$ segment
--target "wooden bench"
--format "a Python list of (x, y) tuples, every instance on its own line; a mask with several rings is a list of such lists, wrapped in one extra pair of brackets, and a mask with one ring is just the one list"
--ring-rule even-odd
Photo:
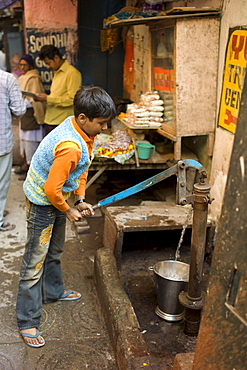
[[(170, 205), (164, 202), (144, 202), (139, 206), (119, 206), (109, 207), (106, 209), (104, 225), (103, 242), (104, 247), (110, 248), (114, 253), (118, 266), (121, 266), (121, 258), (124, 233), (129, 232), (138, 232), (167, 230), (182, 229), (187, 219), (189, 210), (192, 206), (188, 205), (183, 206), (177, 205)], [(214, 222), (208, 219), (208, 223), (206, 249), (211, 247), (214, 230)], [(192, 217), (191, 217), (187, 227), (192, 228)]]

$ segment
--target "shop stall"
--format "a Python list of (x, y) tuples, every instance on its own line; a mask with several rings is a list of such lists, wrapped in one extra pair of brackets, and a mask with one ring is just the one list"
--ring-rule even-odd
[[(209, 168), (213, 150), (216, 115), (216, 92), (219, 30), (219, 10), (211, 8), (180, 8), (167, 12), (159, 13), (154, 17), (137, 17), (133, 15), (121, 20), (117, 18), (109, 23), (105, 22), (105, 27), (112, 29), (119, 27), (123, 27), (127, 45), (126, 50), (124, 72), (124, 97), (134, 102), (126, 106), (126, 112), (120, 114), (117, 119), (118, 125), (129, 134), (134, 149), (132, 157), (120, 164), (115, 161), (112, 155), (102, 157), (99, 152), (94, 159), (92, 169), (100, 169), (103, 165), (110, 169), (124, 169), (167, 168), (179, 160), (188, 158), (197, 159)], [(138, 146), (140, 142), (148, 143), (154, 148), (147, 159), (142, 159), (138, 153)], [(129, 80), (133, 82), (131, 86)]]

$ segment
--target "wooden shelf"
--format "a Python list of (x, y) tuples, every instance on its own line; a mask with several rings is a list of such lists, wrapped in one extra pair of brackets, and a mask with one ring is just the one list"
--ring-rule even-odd
[(118, 28), (124, 26), (130, 26), (135, 25), (146, 24), (150, 22), (158, 21), (162, 21), (180, 18), (199, 17), (214, 16), (218, 16), (222, 13), (219, 11), (214, 11), (210, 12), (206, 12), (183, 14), (177, 14), (164, 16), (160, 16), (143, 18), (135, 18), (125, 19), (113, 22), (108, 25), (109, 28)]
[(162, 127), (159, 125), (160, 126), (155, 126), (139, 125), (141, 126), (133, 125), (131, 124), (126, 121), (120, 120), (124, 125), (133, 130), (144, 130), (149, 129), (147, 130), (153, 129), (151, 130), (156, 130)]

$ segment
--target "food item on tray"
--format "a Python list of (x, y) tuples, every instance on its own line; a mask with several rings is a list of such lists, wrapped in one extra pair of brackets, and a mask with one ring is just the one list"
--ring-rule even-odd
[(128, 132), (124, 131), (118, 130), (111, 135), (107, 135), (101, 134), (97, 136), (96, 145), (96, 154), (103, 156), (112, 157), (118, 155), (129, 153), (134, 149), (134, 147), (130, 137), (127, 133)]
[(159, 99), (159, 100), (150, 101), (148, 104), (148, 106), (152, 106), (150, 107), (155, 106), (163, 106), (164, 104), (163, 100)]
[[(139, 104), (135, 103), (127, 105), (127, 109), (126, 114), (124, 120), (130, 124), (136, 127), (160, 127), (163, 121), (164, 108), (164, 104), (163, 100), (161, 100), (159, 95), (157, 91), (149, 91), (141, 95)], [(157, 122), (157, 125), (154, 124)]]
[(148, 102), (158, 100), (160, 99), (160, 97), (157, 91), (149, 91), (143, 94), (141, 94), (140, 99), (141, 103), (145, 104), (144, 105)]
[(163, 112), (164, 111), (164, 107), (159, 105), (160, 106), (154, 106), (148, 107), (149, 112), (158, 112), (156, 111), (160, 112)]

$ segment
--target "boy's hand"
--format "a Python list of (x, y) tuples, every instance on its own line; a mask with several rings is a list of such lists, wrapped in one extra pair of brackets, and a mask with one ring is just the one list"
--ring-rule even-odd
[(72, 222), (80, 220), (82, 217), (81, 213), (76, 209), (74, 208), (69, 208), (65, 213), (66, 216), (68, 220)]
[(78, 203), (77, 209), (80, 213), (82, 217), (88, 217), (94, 215), (95, 213), (91, 204), (84, 202), (79, 204)]

